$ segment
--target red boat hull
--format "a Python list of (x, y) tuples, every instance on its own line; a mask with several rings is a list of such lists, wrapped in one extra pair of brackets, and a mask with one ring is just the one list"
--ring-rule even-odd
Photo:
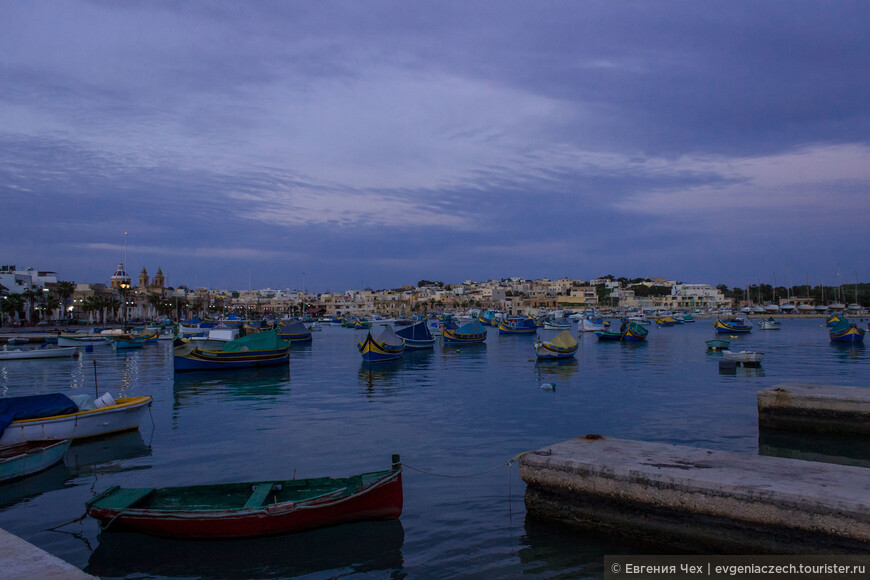
[(403, 497), (401, 472), (396, 472), (377, 485), (338, 501), (327, 499), (302, 506), (291, 503), (280, 503), (253, 509), (197, 511), (167, 511), (131, 509), (117, 510), (91, 507), (87, 513), (99, 521), (103, 529), (134, 531), (150, 535), (174, 538), (201, 539), (239, 538), (285, 534), (346, 523), (369, 520), (390, 520), (399, 518), (403, 505)]

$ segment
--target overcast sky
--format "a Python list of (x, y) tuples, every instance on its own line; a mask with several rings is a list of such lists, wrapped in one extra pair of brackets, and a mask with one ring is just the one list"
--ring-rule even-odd
[(4, 0), (0, 13), (0, 263), (56, 271), (63, 280), (106, 282), (125, 255), (129, 274), (162, 269), (169, 284), (221, 288), (391, 288), (425, 279), (453, 282), (508, 277), (664, 276), (669, 279), (744, 287), (754, 283), (806, 284), (867, 281), (870, 232), (870, 2), (773, 2), (456, 1), (238, 2)]

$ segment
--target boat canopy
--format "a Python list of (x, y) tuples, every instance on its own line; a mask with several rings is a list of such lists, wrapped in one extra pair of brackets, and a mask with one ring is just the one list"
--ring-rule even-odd
[(568, 349), (578, 346), (578, 342), (571, 335), (569, 331), (562, 331), (554, 337), (546, 342), (549, 344), (562, 349)]
[(228, 341), (221, 349), (222, 352), (239, 352), (244, 350), (253, 351), (275, 350), (288, 347), (288, 343), (279, 337), (276, 329), (271, 331), (261, 332), (249, 335), (232, 341)]
[(52, 394), (24, 396), (18, 397), (8, 397), (0, 399), (0, 435), (14, 420), (30, 419), (75, 413), (79, 410), (75, 403), (68, 397), (60, 392)]
[(478, 321), (480, 320), (475, 319), (461, 326), (457, 329), (456, 333), (460, 335), (474, 335), (479, 334), (486, 333), (486, 328)]
[(410, 340), (432, 340), (432, 335), (427, 326), (426, 321), (421, 321), (414, 324), (407, 326), (396, 331), (397, 335)]
[(377, 339), (378, 342), (390, 346), (401, 346), (403, 343), (403, 338), (399, 337), (393, 329), (393, 327), (385, 326), (383, 331)]

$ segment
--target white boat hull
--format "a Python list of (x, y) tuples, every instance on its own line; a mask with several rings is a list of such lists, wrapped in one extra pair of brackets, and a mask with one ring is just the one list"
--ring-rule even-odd
[(32, 349), (28, 350), (19, 349), (0, 351), (0, 360), (36, 359), (45, 358), (52, 358), (71, 357), (75, 355), (78, 350), (74, 347), (60, 347), (58, 348)]
[(93, 410), (81, 411), (77, 413), (43, 418), (29, 419), (13, 421), (4, 431), (0, 439), (0, 446), (35, 440), (52, 440), (85, 438), (138, 428), (146, 410), (151, 405), (152, 397), (134, 397), (126, 399), (118, 399), (117, 404)]
[(728, 350), (724, 350), (722, 354), (724, 359), (727, 360), (745, 364), (760, 364), (764, 353), (756, 351), (743, 351), (735, 352)]
[(104, 335), (92, 334), (84, 334), (80, 335), (58, 335), (58, 347), (79, 347), (96, 344), (109, 344), (111, 341), (111, 337)]

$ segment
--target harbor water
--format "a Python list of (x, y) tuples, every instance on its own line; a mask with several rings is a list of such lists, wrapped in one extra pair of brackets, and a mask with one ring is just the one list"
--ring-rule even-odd
[[(74, 359), (0, 361), (1, 396), (54, 393), (126, 396), (152, 395), (154, 404), (139, 430), (73, 444), (63, 463), (41, 474), (0, 487), (0, 527), (100, 578), (328, 578), (348, 576), (374, 578), (517, 577), (602, 577), (604, 554), (649, 553), (647, 548), (525, 517), (523, 483), (511, 459), (521, 453), (587, 434), (755, 453), (798, 454), (818, 441), (758, 433), (756, 391), (787, 381), (868, 387), (870, 360), (866, 347), (831, 344), (823, 319), (783, 319), (781, 329), (731, 337), (731, 349), (764, 351), (762, 367), (719, 371), (721, 354), (706, 350), (705, 340), (715, 337), (711, 320), (702, 320), (670, 328), (652, 327), (643, 343), (599, 342), (592, 333), (583, 333), (575, 360), (535, 363), (531, 336), (500, 335), (491, 327), (486, 343), (407, 353), (402, 361), (366, 366), (355, 348), (360, 331), (326, 325), (308, 345), (293, 344), (289, 368), (252, 371), (174, 373), (169, 341), (118, 354), (109, 346), (98, 346)], [(399, 453), (404, 466), (404, 511), (399, 521), (362, 523), (264, 539), (211, 542), (158, 539), (131, 533), (100, 532), (95, 521), (83, 516), (85, 500), (111, 486), (152, 487), (345, 475), (388, 468), (393, 453)], [(844, 459), (866, 467), (868, 458)], [(826, 450), (812, 450), (823, 459)]]

